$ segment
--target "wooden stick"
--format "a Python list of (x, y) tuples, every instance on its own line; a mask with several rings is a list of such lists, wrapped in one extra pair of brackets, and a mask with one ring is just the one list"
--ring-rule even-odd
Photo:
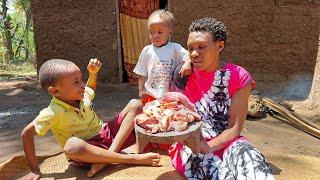
[(301, 115), (296, 113), (297, 112), (291, 112), (292, 116), (293, 115), (302, 121), (311, 126), (319, 130), (320, 130), (320, 126), (316, 124), (311, 121), (306, 119), (306, 118)]
[(279, 113), (285, 118), (296, 125), (300, 127), (300, 129), (320, 139), (320, 130), (310, 125), (303, 121), (291, 114), (291, 112), (284, 108), (280, 105), (272, 100), (268, 98), (262, 98), (262, 100), (265, 104), (267, 106), (272, 109), (273, 109)]

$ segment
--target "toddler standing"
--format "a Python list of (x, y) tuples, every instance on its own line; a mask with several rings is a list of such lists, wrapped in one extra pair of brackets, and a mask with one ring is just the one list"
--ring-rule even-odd
[(188, 54), (188, 51), (181, 46), (181, 45), (177, 43), (171, 42), (169, 40), (173, 32), (173, 25), (174, 18), (172, 13), (165, 10), (156, 10), (149, 16), (148, 21), (149, 37), (152, 44), (144, 47), (139, 57), (138, 62), (136, 66), (132, 72), (136, 73), (138, 76), (139, 98), (141, 96), (143, 104), (154, 99), (160, 98), (167, 92), (172, 90), (171, 84), (173, 71), (179, 64), (184, 63), (180, 73), (183, 76), (191, 74), (191, 61)]

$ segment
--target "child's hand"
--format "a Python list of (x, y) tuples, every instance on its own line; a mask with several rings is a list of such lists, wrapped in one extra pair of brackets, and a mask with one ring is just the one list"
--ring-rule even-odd
[(144, 90), (139, 90), (139, 97), (142, 98), (146, 96), (147, 94), (148, 93)]
[(98, 73), (99, 69), (100, 71), (101, 65), (101, 64), (99, 60), (95, 58), (94, 59), (90, 59), (89, 63), (87, 67), (87, 68), (90, 74), (91, 73)]
[(192, 72), (191, 64), (187, 63), (184, 63), (184, 64), (179, 72), (180, 76), (183, 77), (191, 74)]

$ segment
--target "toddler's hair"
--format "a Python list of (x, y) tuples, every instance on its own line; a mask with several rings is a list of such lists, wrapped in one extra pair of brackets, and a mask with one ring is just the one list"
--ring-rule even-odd
[(148, 25), (149, 27), (149, 23), (150, 19), (156, 16), (157, 16), (162, 19), (168, 24), (169, 28), (171, 28), (172, 31), (174, 27), (174, 17), (172, 13), (166, 10), (162, 9), (158, 9), (151, 13), (151, 14), (148, 19)]
[(54, 86), (57, 82), (58, 79), (63, 71), (65, 71), (68, 66), (72, 65), (76, 65), (72, 62), (67, 60), (59, 59), (51, 59), (42, 64), (39, 70), (39, 81), (43, 89), (47, 91), (48, 87), (50, 86)]
[(192, 32), (199, 31), (208, 32), (212, 34), (213, 40), (224, 41), (226, 42), (228, 34), (228, 32), (224, 24), (216, 19), (214, 18), (209, 17), (205, 17), (205, 18), (194, 20), (191, 24), (189, 28), (189, 29), (190, 34)]

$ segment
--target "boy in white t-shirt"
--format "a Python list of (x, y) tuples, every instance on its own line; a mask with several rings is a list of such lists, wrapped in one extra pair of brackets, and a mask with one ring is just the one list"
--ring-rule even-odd
[(139, 97), (141, 97), (143, 103), (149, 102), (154, 99), (160, 98), (167, 92), (172, 90), (171, 84), (173, 71), (179, 64), (184, 63), (184, 64), (180, 72), (181, 76), (189, 75), (191, 72), (191, 61), (188, 54), (188, 51), (181, 46), (181, 45), (177, 43), (169, 42), (171, 36), (173, 31), (173, 22), (174, 18), (172, 13), (165, 10), (156, 10), (149, 16), (148, 21), (149, 37), (152, 44), (144, 47), (139, 57), (137, 64), (134, 69), (133, 72), (138, 75), (138, 79)]

